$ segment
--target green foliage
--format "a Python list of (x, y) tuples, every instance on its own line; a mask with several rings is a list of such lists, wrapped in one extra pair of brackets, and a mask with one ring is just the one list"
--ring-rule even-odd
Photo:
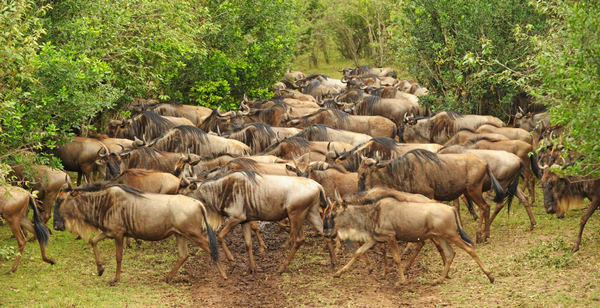
[(533, 70), (532, 59), (536, 54), (535, 46), (531, 39), (533, 35), (543, 33), (546, 27), (545, 17), (526, 1), (516, 0), (467, 1), (433, 0), (420, 1), (408, 0), (394, 17), (392, 48), (399, 60), (437, 97), (429, 99), (436, 109), (451, 109), (468, 113), (491, 114), (506, 119), (510, 112), (510, 108), (514, 97), (523, 91), (530, 81)]
[(564, 147), (565, 153), (570, 152), (584, 155), (565, 171), (566, 174), (600, 177), (600, 124), (598, 117), (600, 110), (600, 7), (596, 1), (579, 1), (577, 2), (559, 2), (539, 5), (539, 9), (553, 15), (552, 24), (553, 29), (547, 37), (540, 38), (539, 44), (541, 49), (540, 55), (537, 59), (539, 70), (538, 78), (542, 85), (535, 89), (538, 99), (552, 106), (550, 110), (552, 123), (565, 126), (564, 137), (559, 141)]
[(382, 0), (338, 0), (332, 1), (312, 0), (305, 2), (298, 2), (302, 13), (299, 17), (301, 39), (299, 45), (298, 54), (308, 53), (312, 64), (317, 66), (318, 52), (323, 53), (326, 62), (329, 63), (329, 47), (334, 45), (338, 52), (347, 59), (353, 60), (355, 65), (364, 64), (359, 62), (360, 59), (368, 59), (370, 63), (379, 66), (389, 64), (388, 49), (389, 34), (387, 28), (390, 22), (391, 13), (399, 7), (398, 1)]
[(2, 245), (4, 246), (0, 247), (0, 261), (5, 261), (10, 260), (17, 257), (20, 254), (14, 246)]

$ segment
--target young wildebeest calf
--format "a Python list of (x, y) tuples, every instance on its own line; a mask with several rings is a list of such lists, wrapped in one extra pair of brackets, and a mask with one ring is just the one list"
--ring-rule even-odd
[[(323, 227), (319, 210), (320, 203), (326, 201), (322, 186), (313, 180), (297, 177), (260, 174), (249, 170), (240, 170), (221, 174), (200, 182), (192, 182), (182, 193), (196, 198), (204, 203), (209, 210), (229, 218), (223, 228), (217, 236), (229, 260), (233, 261), (233, 256), (224, 241), (224, 237), (232, 228), (241, 223), (245, 242), (249, 256), (250, 272), (256, 272), (256, 266), (253, 255), (250, 228), (250, 222), (258, 220), (267, 221), (278, 221), (288, 218), (290, 223), (290, 240), (293, 245), (288, 256), (278, 269), (279, 274), (284, 271), (293, 258), (297, 250), (304, 242), (303, 224), (306, 218), (319, 234), (323, 234)], [(335, 264), (332, 243), (328, 240), (326, 241), (329, 251), (332, 264)]]
[[(345, 201), (338, 198), (325, 218), (324, 223), (327, 236), (333, 236), (337, 233), (341, 240), (361, 241), (365, 243), (356, 250), (351, 260), (333, 275), (337, 277), (349, 269), (354, 262), (378, 242), (383, 242), (390, 245), (393, 257), (399, 269), (399, 283), (405, 283), (405, 277), (404, 273), (414, 260), (427, 239), (431, 239), (438, 247), (444, 266), (441, 276), (434, 283), (439, 283), (446, 278), (454, 257), (454, 252), (449, 243), (453, 243), (468, 253), (477, 263), (493, 284), (494, 278), (484, 266), (476, 254), (471, 240), (462, 229), (455, 209), (447, 205), (435, 202), (431, 199), (429, 203), (417, 202), (404, 202), (405, 198), (398, 198), (399, 192), (388, 193), (384, 192), (375, 197), (371, 193), (369, 198), (359, 198), (349, 204)], [(405, 266), (401, 266), (401, 257), (397, 241), (417, 242), (417, 247), (407, 262)]]
[[(100, 258), (97, 247), (98, 242), (108, 237), (115, 239), (116, 249), (116, 273), (114, 279), (109, 282), (112, 286), (120, 280), (123, 249), (123, 240), (125, 236), (148, 241), (158, 241), (175, 234), (178, 249), (179, 257), (171, 272), (166, 275), (166, 282), (170, 281), (188, 257), (187, 239), (196, 243), (205, 250), (210, 252), (213, 263), (218, 261), (218, 246), (214, 232), (206, 217), (207, 213), (203, 204), (196, 200), (185, 196), (145, 193), (129, 186), (118, 184), (109, 185), (95, 184), (87, 187), (74, 189), (69, 186), (60, 193), (55, 206), (54, 219), (53, 225), (55, 230), (64, 231), (65, 227), (88, 242), (92, 232), (101, 231), (90, 242), (94, 251), (98, 274), (102, 275), (104, 271), (104, 265)], [(217, 262), (221, 275), (226, 278), (225, 273)], [(203, 230), (207, 230), (208, 236), (208, 241)]]
[[(23, 229), (35, 234), (40, 245), (42, 258), (46, 263), (54, 264), (54, 261), (46, 256), (45, 249), (49, 236), (49, 231), (42, 221), (34, 200), (30, 193), (21, 188), (12, 186), (0, 187), (0, 217), (5, 219), (17, 241), (19, 253), (9, 273), (16, 271), (20, 261), (26, 242), (25, 236), (23, 232)], [(32, 207), (34, 212), (33, 219), (33, 225), (27, 217), (28, 211), (28, 204)]]

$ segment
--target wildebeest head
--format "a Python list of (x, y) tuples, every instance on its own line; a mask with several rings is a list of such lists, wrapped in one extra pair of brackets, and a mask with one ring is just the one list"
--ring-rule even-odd
[(130, 119), (126, 119), (124, 120), (111, 120), (107, 129), (107, 135), (112, 138), (114, 138), (118, 136), (124, 135), (124, 132), (129, 130), (130, 129), (132, 120)]
[(335, 237), (337, 232), (334, 219), (339, 216), (344, 216), (344, 213), (347, 207), (346, 203), (341, 197), (338, 191), (336, 189), (335, 194), (335, 200), (329, 200), (329, 204), (324, 213), (323, 220), (323, 226), (324, 236), (331, 238)]
[(236, 114), (234, 111), (231, 111), (223, 113), (220, 111), (220, 107), (218, 107), (211, 112), (211, 113), (198, 127), (206, 132), (215, 132), (220, 135), (222, 133), (228, 133), (233, 131), (234, 127), (233, 120)]

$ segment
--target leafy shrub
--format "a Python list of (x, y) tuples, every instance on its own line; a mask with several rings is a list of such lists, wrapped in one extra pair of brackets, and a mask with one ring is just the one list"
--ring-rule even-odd
[(527, 1), (517, 0), (508, 0), (473, 1), (429, 0), (421, 1), (407, 0), (396, 15), (392, 31), (394, 39), (392, 48), (401, 63), (436, 96), (428, 99), (438, 109), (452, 109), (468, 113), (491, 114), (506, 119), (511, 113), (511, 105), (514, 97), (523, 92), (531, 80), (533, 71), (532, 59), (536, 56), (535, 45), (531, 38), (535, 35), (544, 32), (546, 28), (545, 17)]

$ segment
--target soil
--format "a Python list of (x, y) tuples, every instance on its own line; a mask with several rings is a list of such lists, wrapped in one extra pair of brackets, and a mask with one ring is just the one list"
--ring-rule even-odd
[[(234, 256), (234, 261), (227, 260), (221, 250), (220, 261), (225, 267), (228, 279), (223, 279), (209, 260), (208, 255), (204, 252), (197, 252), (186, 262), (179, 276), (182, 282), (190, 282), (189, 294), (192, 306), (211, 307), (320, 307), (333, 306), (356, 307), (392, 307), (405, 306), (418, 307), (449, 306), (449, 303), (440, 298), (435, 287), (424, 281), (423, 274), (432, 280), (438, 273), (431, 273), (416, 262), (407, 274), (407, 283), (396, 287), (396, 269), (390, 256), (387, 257), (388, 272), (384, 277), (383, 270), (383, 254), (376, 247), (369, 252), (370, 263), (362, 259), (357, 261), (351, 269), (339, 278), (334, 278), (329, 256), (321, 238), (314, 235), (305, 225), (306, 241), (299, 249), (287, 270), (281, 275), (276, 273), (278, 267), (289, 252), (289, 248), (281, 248), (289, 234), (273, 223), (260, 223), (261, 234), (267, 246), (265, 253), (258, 252), (258, 243), (253, 234), (253, 248), (258, 269), (256, 273), (248, 273), (248, 255), (239, 226), (228, 235), (228, 245)], [(347, 247), (342, 247), (337, 254), (338, 268), (350, 260), (351, 254)], [(440, 265), (436, 270), (442, 270)]]

